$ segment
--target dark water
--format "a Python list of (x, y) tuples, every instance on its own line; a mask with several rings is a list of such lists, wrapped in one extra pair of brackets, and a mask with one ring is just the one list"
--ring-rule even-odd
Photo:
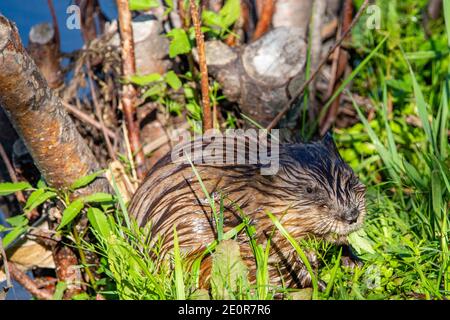
[[(28, 35), (33, 25), (46, 22), (52, 22), (51, 14), (48, 7), (47, 0), (0, 0), (0, 13), (17, 24), (20, 34), (25, 47), (28, 43)], [(81, 47), (83, 43), (80, 30), (75, 29), (71, 30), (65, 25), (70, 15), (66, 11), (69, 6), (73, 4), (73, 0), (53, 0), (58, 22), (61, 40), (61, 49), (65, 52), (69, 52)], [(104, 14), (110, 19), (115, 19), (117, 15), (116, 5), (114, 0), (99, 0), (100, 5)]]
[[(52, 23), (51, 15), (48, 7), (47, 0), (0, 0), (0, 13), (16, 24), (25, 47), (28, 45), (28, 35), (33, 25), (46, 22)], [(66, 22), (70, 15), (66, 11), (69, 6), (73, 4), (73, 0), (53, 0), (58, 22), (61, 44), (61, 51), (68, 52), (81, 48), (83, 44), (83, 42), (80, 30), (75, 29), (71, 30), (67, 27)], [(32, 296), (17, 283), (13, 282), (14, 287), (10, 289), (7, 295), (7, 300), (17, 300), (30, 299)], [(117, 16), (117, 10), (114, 0), (98, 0), (103, 12), (108, 19), (115, 19)], [(3, 213), (0, 210), (0, 224), (5, 224)], [(0, 283), (0, 291), (6, 283)], [(27, 274), (32, 277), (31, 271)]]

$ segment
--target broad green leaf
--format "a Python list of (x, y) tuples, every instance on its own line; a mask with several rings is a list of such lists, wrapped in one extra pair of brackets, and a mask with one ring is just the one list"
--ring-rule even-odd
[(158, 73), (150, 73), (152, 74), (142, 75), (134, 75), (129, 78), (130, 82), (131, 82), (138, 85), (143, 86), (147, 85), (154, 82), (160, 81), (164, 78)]
[(74, 220), (83, 208), (84, 207), (84, 203), (82, 199), (77, 199), (71, 203), (70, 204), (63, 212), (61, 222), (57, 229), (57, 230), (61, 230), (64, 226), (68, 225), (70, 222)]
[(45, 189), (41, 188), (32, 192), (28, 198), (25, 205), (25, 210), (27, 210), (41, 195), (45, 193)]
[(97, 208), (89, 208), (87, 214), (88, 219), (93, 229), (97, 231), (104, 239), (108, 240), (111, 233), (111, 229), (108, 220), (106, 216), (102, 211)]
[(214, 12), (209, 10), (206, 10), (202, 12), (202, 21), (207, 25), (212, 26), (216, 26), (223, 27), (222, 17), (218, 14)]
[(71, 190), (75, 190), (84, 187), (92, 182), (100, 175), (104, 173), (104, 170), (100, 170), (100, 171), (95, 172), (86, 176), (80, 178), (75, 181), (70, 187)]
[(129, 9), (132, 10), (147, 10), (152, 8), (156, 8), (160, 5), (159, 4), (157, 0), (130, 0), (129, 3)]
[(191, 45), (188, 37), (186, 33), (183, 29), (177, 28), (176, 28), (167, 33), (167, 36), (171, 38), (170, 44), (169, 47), (169, 57), (172, 58), (176, 57), (177, 55), (189, 53), (191, 50)]
[(15, 193), (15, 192), (20, 191), (27, 189), (31, 189), (32, 187), (29, 183), (25, 182), (18, 182), (16, 183), (7, 182), (3, 183), (0, 183), (0, 196), (4, 196)]
[(100, 193), (96, 193), (83, 197), (82, 199), (85, 203), (98, 202), (98, 203), (105, 202), (109, 202), (113, 200), (113, 196), (111, 194), (99, 192)]
[(39, 189), (48, 187), (47, 186), (47, 185), (44, 179), (42, 177), (37, 183), (37, 188)]
[(3, 245), (5, 248), (9, 246), (13, 241), (24, 233), (28, 228), (28, 226), (19, 226), (21, 227), (17, 227), (10, 231), (3, 239)]
[(30, 203), (28, 207), (27, 205), (24, 209), (25, 213), (29, 212), (37, 207), (46, 201), (53, 198), (57, 196), (57, 195), (55, 192), (51, 191), (45, 191), (47, 192), (40, 193), (35, 196), (33, 200), (35, 201), (31, 202)]
[(240, 287), (244, 287), (248, 280), (248, 270), (241, 256), (239, 245), (235, 240), (224, 240), (218, 244), (215, 251), (212, 255), (211, 286), (212, 295), (214, 299), (229, 299), (232, 297), (232, 293), (237, 291)]
[(231, 26), (240, 16), (240, 0), (227, 0), (225, 4), (219, 12), (219, 14), (222, 18), (222, 22), (224, 27), (227, 28)]
[(171, 87), (175, 90), (178, 90), (182, 85), (181, 81), (180, 80), (174, 71), (170, 71), (165, 75), (165, 79), (166, 81), (169, 85)]
[(367, 252), (367, 253), (374, 254), (375, 252), (370, 241), (369, 239), (368, 241), (367, 235), (363, 229), (361, 229), (357, 231), (352, 233), (348, 236), (348, 240), (351, 245), (359, 254)]
[(6, 219), (6, 222), (12, 226), (13, 227), (20, 227), (24, 226), (28, 224), (28, 220), (25, 215), (19, 215)]
[(145, 98), (157, 96), (163, 95), (162, 94), (166, 88), (166, 85), (163, 83), (158, 83), (154, 85), (145, 92), (142, 97), (145, 99)]

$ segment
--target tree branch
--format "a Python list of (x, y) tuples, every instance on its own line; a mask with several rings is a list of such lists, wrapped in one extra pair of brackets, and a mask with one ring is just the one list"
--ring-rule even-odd
[(211, 111), (209, 96), (208, 69), (207, 69), (205, 49), (204, 36), (201, 30), (201, 24), (197, 7), (194, 0), (190, 0), (190, 10), (193, 23), (194, 24), (196, 41), (198, 52), (199, 62), (201, 77), (201, 90), (202, 96), (203, 118), (203, 132), (209, 129), (213, 128), (212, 116)]
[[(135, 119), (135, 104), (137, 92), (133, 85), (129, 84), (125, 84), (123, 87), (122, 98), (122, 106), (128, 133), (128, 137), (136, 165), (136, 170), (140, 179), (145, 175), (145, 157), (141, 146), (139, 134), (139, 127)], [(117, 0), (117, 4), (119, 16), (119, 24), (121, 40), (122, 56), (122, 63), (123, 75), (125, 79), (135, 74), (136, 72), (133, 35), (131, 20), (131, 14), (127, 0)]]
[[(12, 123), (25, 143), (37, 166), (48, 184), (57, 188), (67, 188), (78, 179), (100, 169), (98, 162), (89, 148), (77, 130), (72, 120), (63, 107), (60, 98), (52, 92), (32, 59), (23, 48), (17, 29), (8, 19), (0, 14), (0, 104), (5, 110)], [(102, 191), (106, 191), (110, 188), (108, 182), (103, 176), (78, 193), (86, 193)]]

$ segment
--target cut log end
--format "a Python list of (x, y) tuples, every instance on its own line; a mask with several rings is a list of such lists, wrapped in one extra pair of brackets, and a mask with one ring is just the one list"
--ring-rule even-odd
[(47, 44), (52, 41), (55, 35), (55, 31), (52, 25), (48, 23), (41, 23), (43, 24), (38, 24), (32, 27), (31, 30), (29, 34), (29, 38), (30, 42), (31, 42), (43, 45)]

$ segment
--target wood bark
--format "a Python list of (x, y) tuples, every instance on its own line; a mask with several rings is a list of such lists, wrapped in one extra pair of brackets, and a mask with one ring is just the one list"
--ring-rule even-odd
[[(4, 16), (0, 15), (0, 104), (4, 109), (19, 134), (22, 138), (41, 173), (49, 185), (58, 188), (67, 188), (77, 179), (100, 169), (97, 161), (88, 146), (78, 132), (74, 124), (62, 105), (61, 100), (51, 90), (33, 60), (24, 49), (16, 27)], [(86, 193), (108, 190), (108, 181), (104, 178), (99, 178), (79, 193)]]
[(206, 60), (211, 74), (220, 84), (228, 100), (238, 103), (242, 112), (249, 116), (260, 124), (266, 126), (288, 101), (291, 93), (296, 91), (302, 83), (304, 75), (304, 67), (306, 60), (306, 43), (302, 36), (303, 30), (299, 28), (287, 28), (283, 27), (272, 30), (253, 43), (238, 49), (231, 48), (219, 41), (206, 42)]
[[(142, 75), (153, 73), (165, 74), (171, 67), (171, 62), (168, 58), (167, 54), (170, 42), (167, 37), (162, 34), (162, 26), (159, 20), (152, 19), (150, 15), (143, 15), (135, 18), (132, 22), (133, 35), (136, 69), (136, 73)], [(120, 36), (117, 32), (108, 43), (114, 47), (120, 47)]]

